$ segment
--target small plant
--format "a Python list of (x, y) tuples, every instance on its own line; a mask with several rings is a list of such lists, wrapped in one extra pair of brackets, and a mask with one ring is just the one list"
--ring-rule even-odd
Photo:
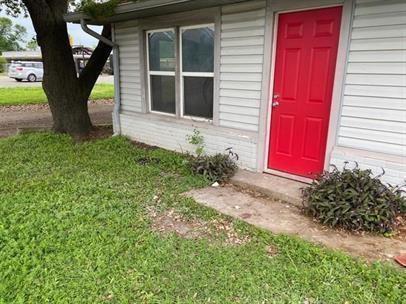
[(346, 164), (341, 172), (335, 166), (331, 172), (326, 172), (319, 177), (307, 188), (303, 189), (303, 196), (306, 213), (318, 220), (323, 224), (336, 228), (341, 228), (352, 231), (363, 231), (383, 233), (383, 234), (392, 232), (396, 227), (396, 218), (406, 214), (406, 198), (402, 196), (401, 186), (393, 186), (382, 183), (380, 179), (385, 173), (374, 177), (371, 170), (361, 170), (357, 163), (354, 169), (348, 169)]
[(231, 148), (225, 150), (229, 153), (224, 154), (220, 153), (210, 156), (204, 155), (192, 158), (190, 161), (191, 168), (194, 173), (202, 175), (210, 181), (213, 182), (218, 182), (222, 183), (227, 182), (230, 178), (234, 176), (238, 168), (236, 161), (238, 161), (238, 155), (233, 152)]
[(195, 146), (195, 152), (196, 156), (200, 157), (200, 156), (204, 155), (205, 144), (204, 143), (204, 138), (201, 134), (199, 130), (195, 129), (194, 129), (192, 135), (187, 135), (186, 138), (187, 140), (190, 144)]

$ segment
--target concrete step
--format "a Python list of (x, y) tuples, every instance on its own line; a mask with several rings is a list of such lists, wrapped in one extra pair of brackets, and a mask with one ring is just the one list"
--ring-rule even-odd
[(239, 170), (235, 176), (231, 179), (230, 183), (235, 186), (256, 192), (272, 199), (277, 200), (294, 205), (298, 207), (302, 207), (302, 200), (301, 189), (307, 186), (308, 184), (269, 174), (252, 172), (245, 170)]

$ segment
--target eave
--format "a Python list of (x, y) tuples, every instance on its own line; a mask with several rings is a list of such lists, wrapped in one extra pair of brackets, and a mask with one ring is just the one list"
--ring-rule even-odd
[(122, 4), (117, 7), (114, 13), (111, 17), (104, 18), (101, 20), (95, 20), (91, 18), (83, 13), (79, 12), (70, 13), (65, 15), (65, 19), (67, 22), (78, 23), (84, 18), (88, 24), (99, 25), (114, 23), (130, 20), (174, 13), (195, 10), (212, 7), (244, 2), (248, 0), (147, 0), (143, 1)]

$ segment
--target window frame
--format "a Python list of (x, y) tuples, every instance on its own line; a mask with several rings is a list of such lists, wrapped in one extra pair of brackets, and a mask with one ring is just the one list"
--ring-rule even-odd
[[(184, 77), (213, 78), (213, 110), (214, 112), (215, 92), (215, 57), (216, 29), (216, 25), (213, 21), (213, 23), (201, 24), (182, 26), (178, 27), (179, 53), (179, 59), (180, 95), (180, 117), (197, 121), (204, 121), (212, 123), (214, 116), (213, 112), (213, 117), (207, 118), (189, 115), (184, 114), (185, 99), (184, 84)], [(197, 29), (201, 28), (209, 28), (213, 29), (214, 33), (213, 55), (213, 72), (183, 72), (183, 42), (182, 35), (184, 30)]]
[[(176, 27), (172, 27), (168, 28), (162, 28), (145, 31), (146, 37), (146, 55), (147, 59), (146, 66), (147, 70), (148, 100), (148, 111), (151, 113), (168, 116), (173, 117), (177, 116), (176, 112), (177, 104), (176, 88), (177, 76), (177, 71), (176, 67), (178, 59), (178, 56), (176, 48), (178, 36)], [(155, 33), (170, 32), (168, 31), (173, 31), (175, 38), (174, 42), (175, 52), (175, 71), (150, 71), (150, 52), (149, 35)], [(175, 113), (170, 113), (159, 111), (154, 111), (152, 108), (151, 80), (151, 76), (167, 76), (174, 77), (175, 81)]]
[[(146, 108), (148, 113), (156, 114), (181, 119), (191, 120), (201, 122), (206, 122), (214, 124), (216, 113), (216, 89), (218, 89), (216, 73), (216, 59), (218, 55), (218, 50), (216, 44), (218, 44), (218, 25), (216, 20), (208, 22), (204, 22), (196, 24), (174, 25), (175, 26), (168, 25), (154, 29), (143, 28), (144, 32), (145, 41), (144, 45), (146, 54), (145, 58), (146, 62), (144, 66), (146, 70), (145, 78), (146, 77), (147, 90), (146, 94), (147, 98), (147, 103)], [(213, 72), (183, 72), (182, 36), (183, 30), (204, 28), (209, 27), (213, 29), (214, 33), (214, 53)], [(196, 77), (213, 78), (213, 117), (209, 118), (194, 116), (184, 115), (184, 77)], [(150, 55), (149, 34), (156, 33), (170, 31), (174, 33), (175, 37), (174, 41), (175, 45), (175, 71), (150, 71)], [(170, 76), (175, 78), (175, 114), (158, 111), (154, 111), (152, 108), (151, 76)]]

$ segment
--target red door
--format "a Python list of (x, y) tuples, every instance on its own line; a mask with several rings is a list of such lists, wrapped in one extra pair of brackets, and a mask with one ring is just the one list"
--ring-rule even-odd
[(341, 21), (342, 7), (337, 7), (281, 14), (279, 15), (274, 84), (274, 91), (270, 95), (272, 107), (271, 129), (268, 168), (306, 177), (313, 177), (323, 171), (333, 87)]

